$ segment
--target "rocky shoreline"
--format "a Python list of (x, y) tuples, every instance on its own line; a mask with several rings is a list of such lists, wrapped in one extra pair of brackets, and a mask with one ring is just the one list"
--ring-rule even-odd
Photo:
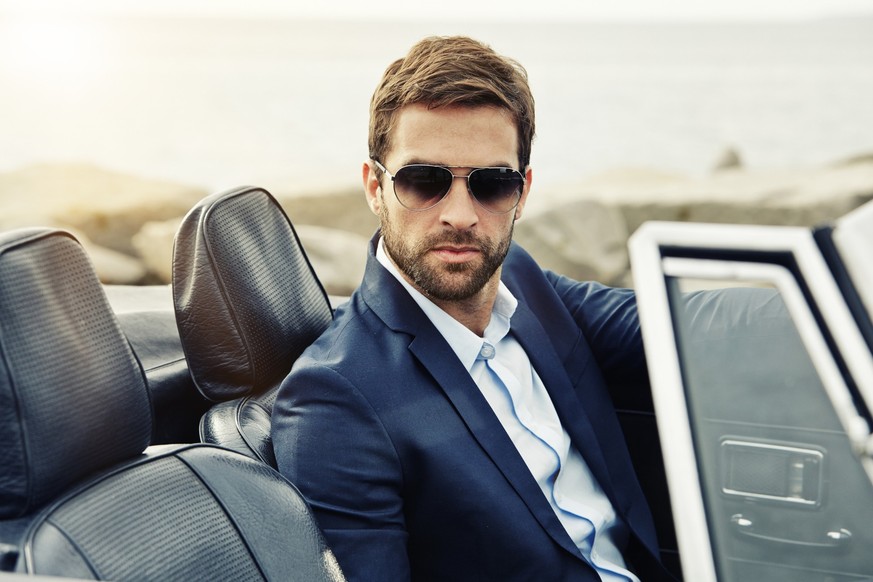
[[(873, 198), (873, 155), (863, 155), (828, 166), (775, 170), (745, 169), (731, 159), (704, 178), (692, 178), (644, 168), (616, 169), (569, 184), (534, 189), (523, 217), (516, 225), (515, 236), (544, 266), (578, 279), (591, 279), (614, 285), (630, 285), (626, 239), (644, 220), (656, 220), (809, 226), (831, 221)], [(28, 226), (55, 226), (72, 230), (87, 249), (103, 282), (114, 284), (159, 284), (169, 282), (173, 236), (183, 214), (210, 191), (200, 187), (132, 176), (88, 165), (53, 164), (32, 166), (0, 175), (0, 229)], [(369, 210), (359, 186), (351, 184), (313, 190), (290, 189), (270, 192), (280, 201), (294, 224), (318, 274), (330, 294), (346, 295), (357, 285), (363, 272), (366, 242), (378, 223)]]

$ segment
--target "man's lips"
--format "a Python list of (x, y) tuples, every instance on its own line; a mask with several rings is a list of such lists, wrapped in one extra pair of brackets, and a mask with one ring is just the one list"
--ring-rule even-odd
[(465, 262), (470, 260), (481, 253), (477, 247), (471, 246), (463, 246), (441, 245), (432, 248), (431, 252), (435, 254), (440, 259), (447, 262)]

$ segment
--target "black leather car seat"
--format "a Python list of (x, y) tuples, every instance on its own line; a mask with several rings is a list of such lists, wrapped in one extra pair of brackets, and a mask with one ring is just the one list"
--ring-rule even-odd
[(193, 380), (205, 398), (219, 403), (208, 410), (200, 421), (201, 440), (238, 450), (275, 467), (270, 430), (270, 417), (278, 387), (299, 355), (330, 323), (332, 315), (329, 299), (317, 277), (285, 212), (268, 191), (253, 187), (243, 187), (205, 197), (186, 215), (177, 233), (174, 246), (172, 286), (179, 334)]
[(239, 453), (205, 444), (147, 446), (152, 429), (152, 412), (143, 372), (117, 322), (86, 254), (71, 234), (51, 229), (23, 229), (0, 234), (0, 545), (2, 566), (13, 571), (87, 579), (140, 580), (342, 580), (342, 575), (300, 493), (275, 471)]

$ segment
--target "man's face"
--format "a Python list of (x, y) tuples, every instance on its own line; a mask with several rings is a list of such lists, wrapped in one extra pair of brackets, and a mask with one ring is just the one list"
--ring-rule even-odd
[[(466, 179), (456, 179), (447, 195), (435, 207), (421, 211), (412, 211), (403, 207), (396, 198), (390, 177), (383, 175), (381, 182), (376, 181), (373, 163), (364, 165), (364, 181), (370, 207), (380, 218), (383, 241), (389, 255), (407, 280), (427, 296), (438, 301), (462, 301), (474, 297), (484, 289), (496, 292), (502, 262), (509, 248), (514, 220), (521, 215), (530, 184), (530, 172), (521, 169), (527, 178), (518, 208), (503, 214), (492, 214), (477, 204), (468, 191)], [(491, 107), (445, 107), (428, 110), (424, 105), (411, 105), (401, 109), (396, 116), (391, 150), (382, 162), (391, 174), (405, 165), (416, 163), (459, 167), (450, 169), (457, 176), (466, 176), (472, 168), (496, 166), (518, 168), (516, 126), (507, 112)]]

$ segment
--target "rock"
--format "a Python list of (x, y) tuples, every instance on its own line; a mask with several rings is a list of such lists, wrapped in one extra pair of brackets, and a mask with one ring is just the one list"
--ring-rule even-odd
[(0, 230), (10, 230), (16, 228), (31, 227), (35, 226), (61, 229), (70, 232), (79, 242), (89, 257), (96, 273), (101, 282), (109, 284), (137, 285), (148, 282), (148, 270), (145, 264), (137, 258), (103, 246), (95, 243), (83, 232), (66, 224), (62, 224), (51, 218), (34, 216), (28, 217), (18, 215), (10, 216), (6, 214), (4, 209), (4, 214), (0, 215)]
[(108, 284), (131, 285), (139, 285), (146, 281), (148, 271), (144, 263), (136, 258), (130, 256), (94, 243), (84, 233), (68, 227), (60, 227), (74, 235), (88, 255), (96, 273), (101, 282)]
[(4, 210), (0, 223), (0, 228), (11, 224), (56, 224), (69, 226), (84, 234), (96, 244), (130, 255), (134, 253), (132, 238), (146, 222), (166, 219), (182, 215), (198, 200), (208, 194), (204, 189), (164, 181), (141, 178), (82, 164), (33, 165), (14, 172), (0, 174), (0, 205)]
[(713, 166), (713, 171), (718, 171), (728, 169), (733, 169), (740, 168), (742, 164), (741, 158), (739, 152), (735, 149), (729, 147), (722, 151)]
[(179, 216), (168, 220), (147, 222), (142, 227), (132, 238), (131, 242), (135, 250), (142, 260), (151, 275), (158, 281), (162, 283), (170, 283), (172, 279), (172, 262), (174, 238), (183, 217)]
[[(811, 226), (832, 221), (873, 198), (873, 157), (857, 156), (841, 163), (818, 167), (761, 170), (747, 167), (724, 168), (707, 176), (695, 178), (644, 168), (615, 169), (567, 185), (534, 186), (521, 221), (516, 224), (516, 238), (546, 267), (579, 279), (591, 279), (613, 284), (627, 283), (626, 239), (643, 221), (656, 220)], [(169, 283), (173, 239), (180, 219), (206, 192), (199, 189), (130, 177), (87, 166), (36, 166), (0, 176), (0, 228), (33, 225), (61, 226), (74, 229), (88, 239), (104, 277), (121, 283), (142, 277), (142, 268), (151, 273), (145, 277)], [(346, 184), (293, 189), (276, 194), (298, 231), (316, 271), (331, 295), (347, 295), (360, 283), (366, 255), (366, 242), (378, 226), (378, 218), (371, 213), (359, 187)], [(107, 254), (108, 248), (136, 256), (131, 259)]]
[(862, 153), (852, 156), (846, 158), (838, 161), (833, 165), (837, 166), (846, 165), (860, 164), (873, 163), (873, 152), (865, 152), (867, 153)]
[[(537, 259), (550, 268), (577, 278), (592, 279), (612, 284), (623, 284), (630, 279), (627, 274), (617, 276), (616, 268), (624, 259), (618, 250), (627, 248), (624, 238), (648, 220), (803, 226), (813, 226), (832, 221), (873, 198), (873, 161), (859, 156), (850, 163), (819, 168), (757, 170), (746, 168), (725, 169), (703, 178), (691, 178), (643, 168), (618, 169), (592, 176), (573, 184), (533, 191), (528, 201), (524, 217), (517, 225), (517, 238), (522, 244), (535, 249)], [(594, 207), (580, 203), (597, 203), (609, 211), (589, 216)], [(566, 242), (574, 236), (581, 242), (574, 246)], [(539, 224), (521, 227), (528, 218)], [(538, 231), (534, 236), (527, 228)], [(621, 216), (618, 226), (613, 222)]]
[(303, 225), (294, 225), (304, 249), (318, 277), (328, 294), (340, 296), (350, 295), (362, 280), (366, 263), (368, 239), (355, 233), (312, 225)]
[(581, 199), (555, 205), (551, 208), (530, 211), (529, 207), (515, 228), (514, 237), (543, 267), (579, 280), (596, 280), (609, 284), (619, 285), (623, 282), (629, 263), (626, 245), (628, 235), (621, 212), (598, 201)]
[[(327, 292), (332, 295), (349, 295), (359, 284), (362, 279), (366, 260), (368, 239), (350, 232), (317, 226), (295, 224), (294, 228), (313, 267)], [(165, 221), (146, 223), (140, 231), (133, 238), (133, 243), (152, 277), (161, 283), (170, 283), (172, 279), (172, 255), (174, 238), (182, 218), (178, 217)]]
[(858, 162), (850, 165), (815, 168), (764, 170), (741, 169), (725, 170), (704, 178), (695, 179), (689, 178), (670, 180), (609, 179), (602, 176), (577, 184), (578, 197), (594, 199), (618, 209), (624, 217), (628, 234), (632, 233), (643, 221), (656, 220), (802, 226), (812, 226), (834, 220), (873, 197), (873, 163)]
[(128, 255), (82, 240), (83, 246), (91, 259), (99, 279), (104, 283), (109, 284), (132, 285), (142, 284), (147, 278), (147, 268), (142, 262)]
[(335, 190), (311, 191), (305, 194), (287, 192), (274, 195), (285, 210), (294, 225), (303, 224), (324, 227), (351, 232), (368, 239), (372, 236), (379, 224), (378, 218), (371, 211), (366, 202), (364, 193), (360, 187), (340, 186)]

